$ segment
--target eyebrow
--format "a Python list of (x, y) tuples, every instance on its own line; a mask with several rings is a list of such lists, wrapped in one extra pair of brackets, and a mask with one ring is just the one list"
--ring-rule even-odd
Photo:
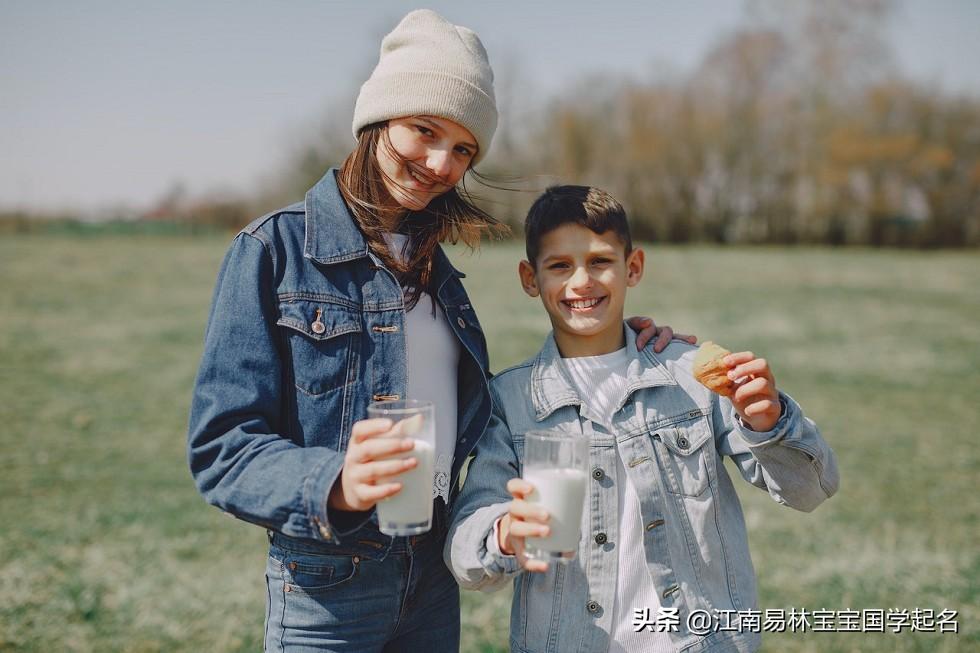
[[(574, 257), (574, 255), (569, 253), (559, 252), (560, 253), (551, 254), (540, 259), (542, 266), (550, 262), (559, 261)], [(596, 251), (590, 251), (585, 255), (588, 257), (615, 257), (617, 253), (615, 249), (603, 249)]]
[[(429, 118), (420, 115), (419, 119), (424, 122), (433, 127), (442, 131), (442, 127), (437, 123)], [(470, 148), (477, 152), (478, 146), (475, 144), (467, 142), (462, 142), (461, 144)]]

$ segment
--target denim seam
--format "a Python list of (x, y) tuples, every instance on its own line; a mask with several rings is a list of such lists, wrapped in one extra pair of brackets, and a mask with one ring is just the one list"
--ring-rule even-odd
[(339, 327), (335, 330), (328, 333), (319, 334), (311, 333), (307, 324), (298, 320), (287, 317), (280, 317), (276, 323), (277, 325), (287, 327), (300, 332), (316, 341), (321, 342), (352, 333), (358, 333), (362, 332), (360, 324), (351, 324)]
[[(701, 407), (697, 407), (696, 409), (687, 411), (680, 414), (663, 418), (648, 424), (649, 428), (653, 430), (667, 426), (672, 426), (683, 422), (696, 420), (708, 416), (708, 409)], [(694, 412), (698, 412), (698, 415), (693, 415)]]
[(527, 633), (528, 609), (527, 603), (530, 580), (530, 576), (529, 572), (523, 572), (521, 576), (520, 600), (521, 604), (521, 613), (523, 617), (521, 624), (522, 628), (521, 637), (522, 640), (521, 645), (522, 650), (527, 647)]
[(274, 269), (275, 267), (275, 257), (273, 251), (271, 242), (263, 235), (265, 234), (260, 235), (257, 230), (255, 231), (244, 234), (252, 238), (261, 244), (266, 253), (269, 257)]
[(272, 607), (271, 590), (268, 577), (266, 574), (265, 582), (267, 595), (266, 598), (267, 601), (265, 619), (263, 641), (263, 649), (267, 648), (269, 633), (268, 633)]
[(348, 347), (347, 369), (343, 389), (344, 394), (342, 398), (341, 405), (340, 438), (338, 452), (346, 452), (349, 441), (349, 433), (350, 429), (347, 428), (347, 417), (349, 412), (352, 412), (349, 405), (352, 401), (354, 393), (350, 391), (350, 387), (356, 379), (351, 378), (352, 372), (356, 373), (353, 362), (355, 348), (352, 342)]
[[(720, 520), (719, 500), (712, 500), (712, 507), (713, 516), (725, 565), (726, 577), (730, 596), (733, 606), (736, 610), (743, 609), (742, 603), (739, 592), (734, 566), (731, 561), (725, 539), (724, 529), (721, 527)], [(715, 481), (715, 487), (718, 487), (717, 478), (708, 480)], [(723, 462), (719, 456), (718, 462), (723, 465)]]
[(398, 632), (398, 628), (403, 620), (407, 615), (412, 575), (415, 567), (414, 552), (411, 545), (407, 543), (405, 555), (408, 561), (408, 567), (407, 572), (404, 576), (405, 581), (405, 586), (403, 591), (397, 616), (394, 623), (391, 628), (391, 632), (393, 635)]
[(552, 607), (552, 612), (550, 630), (547, 647), (548, 653), (556, 653), (558, 640), (557, 636), (559, 628), (562, 600), (562, 592), (564, 583), (565, 569), (565, 565), (556, 562), (556, 574), (554, 596)]
[(346, 298), (328, 294), (302, 291), (294, 291), (290, 292), (277, 293), (277, 298), (280, 302), (291, 303), (298, 301), (308, 301), (340, 305), (353, 310), (362, 310), (361, 305)]
[(285, 566), (284, 561), (280, 561), (280, 579), (282, 582), (282, 611), (280, 616), (279, 647), (281, 653), (285, 653), (284, 645), (285, 631), (286, 595)]

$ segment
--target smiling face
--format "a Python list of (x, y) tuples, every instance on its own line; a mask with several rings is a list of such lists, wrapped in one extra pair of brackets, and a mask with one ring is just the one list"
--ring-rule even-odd
[(593, 356), (609, 353), (623, 347), (623, 319), (626, 288), (637, 285), (643, 274), (644, 254), (638, 247), (626, 254), (624, 243), (612, 229), (599, 235), (578, 223), (564, 223), (542, 236), (535, 265), (522, 260), (519, 269), (522, 285), (528, 295), (540, 298), (551, 321), (556, 341), (563, 357)]
[(424, 209), (432, 199), (452, 189), (462, 178), (477, 152), (476, 140), (467, 129), (448, 119), (430, 116), (417, 116), (389, 120), (387, 127), (387, 135), (382, 135), (377, 148), (377, 161), (382, 172), (385, 187), (398, 205), (408, 210), (417, 211)]

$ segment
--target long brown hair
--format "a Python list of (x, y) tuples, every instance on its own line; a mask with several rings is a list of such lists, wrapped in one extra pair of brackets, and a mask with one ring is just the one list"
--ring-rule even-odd
[[(476, 206), (464, 187), (458, 186), (432, 199), (424, 210), (407, 212), (394, 201), (384, 183), (385, 175), (377, 161), (377, 151), (381, 137), (387, 139), (387, 122), (368, 125), (359, 133), (357, 145), (341, 166), (338, 181), (339, 189), (371, 250), (395, 275), (404, 290), (406, 310), (414, 308), (423, 290), (434, 298), (436, 289), (432, 288), (432, 263), (436, 248), (442, 242), (458, 243), (461, 239), (471, 250), (478, 246), (483, 233), (501, 234), (507, 231), (507, 227)], [(409, 235), (409, 248), (402, 259), (393, 255), (383, 235), (401, 215), (397, 232)], [(391, 144), (386, 142), (388, 152), (398, 156)]]

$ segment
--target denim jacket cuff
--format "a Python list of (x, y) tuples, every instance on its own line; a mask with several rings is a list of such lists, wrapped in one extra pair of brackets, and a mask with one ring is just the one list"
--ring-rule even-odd
[(748, 425), (744, 423), (739, 415), (735, 412), (735, 420), (738, 425), (740, 435), (749, 447), (757, 447), (775, 444), (784, 438), (791, 430), (794, 424), (799, 418), (799, 408), (795, 401), (781, 391), (778, 391), (781, 410), (781, 415), (771, 430), (762, 432), (752, 430)]
[(355, 512), (344, 512), (329, 509), (328, 504), (329, 493), (341, 473), (344, 457), (333, 453), (313, 468), (304, 483), (304, 503), (313, 527), (313, 537), (333, 544), (339, 543), (341, 537), (357, 530), (369, 520), (373, 511)]

